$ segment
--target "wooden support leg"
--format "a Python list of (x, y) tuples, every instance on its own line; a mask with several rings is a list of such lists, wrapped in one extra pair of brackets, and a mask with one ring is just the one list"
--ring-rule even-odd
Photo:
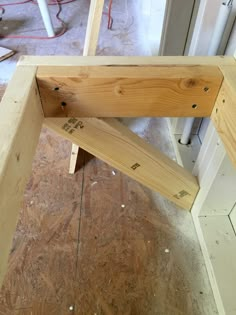
[(236, 165), (236, 62), (234, 66), (221, 66), (220, 69), (224, 76), (224, 80), (221, 88), (217, 98), (215, 106), (212, 112), (211, 119), (212, 119), (216, 129), (224, 144), (226, 151), (235, 167)]
[(197, 181), (195, 177), (172, 160), (147, 143), (123, 125), (113, 118), (100, 119), (96, 118), (45, 118), (45, 125), (55, 131), (67, 139), (79, 145), (84, 149), (143, 184), (154, 190), (156, 190), (179, 206), (189, 210), (193, 203), (199, 188)]
[(83, 56), (92, 56), (96, 54), (96, 51), (99, 34), (103, 11), (104, 4), (104, 0), (91, 0), (89, 13), (87, 26), (85, 40), (84, 48), (83, 52)]
[(36, 67), (19, 66), (9, 84), (0, 106), (0, 197), (0, 287), (7, 267), (8, 256), (11, 248), (13, 235), (15, 231), (20, 207), (25, 187), (31, 172), (32, 162), (42, 125), (43, 120), (43, 116), (41, 104), (35, 78)]
[[(83, 56), (93, 56), (96, 54), (96, 50), (99, 34), (100, 27), (103, 11), (104, 4), (104, 0), (91, 0), (89, 13), (86, 33), (85, 40), (84, 48), (83, 52)], [(70, 160), (69, 173), (72, 174), (75, 172), (76, 166), (79, 150), (79, 146), (75, 145), (77, 144), (72, 144), (71, 156)]]
[(73, 143), (72, 144), (71, 154), (70, 161), (69, 170), (69, 174), (74, 174), (76, 170), (76, 166), (79, 152), (79, 146)]

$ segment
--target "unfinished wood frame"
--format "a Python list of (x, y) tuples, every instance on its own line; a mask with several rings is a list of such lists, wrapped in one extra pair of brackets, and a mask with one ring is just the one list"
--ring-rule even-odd
[(6, 269), (8, 255), (25, 186), (30, 173), (31, 165), (41, 128), (42, 122), (51, 129), (145, 185), (159, 192), (180, 207), (190, 210), (193, 205), (199, 189), (198, 179), (189, 172), (132, 132), (112, 117), (133, 117), (152, 116), (156, 117), (181, 116), (211, 116), (234, 164), (235, 164), (235, 130), (232, 121), (235, 114), (236, 87), (235, 80), (236, 67), (233, 58), (209, 57), (88, 57), (22, 57), (13, 78), (9, 84), (0, 106), (0, 253), (0, 284)]
[[(100, 27), (103, 11), (104, 4), (104, 0), (91, 0), (86, 31), (85, 41), (84, 46), (83, 52), (83, 56), (92, 56), (96, 55), (96, 51), (99, 34)], [(75, 144), (72, 144), (71, 156), (70, 161), (69, 169), (69, 173), (72, 174), (75, 172), (79, 150), (79, 146)]]
[(233, 120), (235, 119), (236, 97), (235, 91), (236, 81), (236, 76), (234, 72), (234, 67), (224, 66), (221, 70), (225, 78), (217, 98), (215, 107), (211, 116), (211, 121), (209, 125), (197, 159), (194, 167), (193, 172), (199, 179), (200, 190), (192, 208), (192, 215), (199, 241), (205, 261), (209, 277), (219, 314), (226, 315), (230, 315), (235, 313), (236, 304), (234, 292), (236, 277), (235, 271), (236, 247), (236, 238), (235, 229), (233, 226), (233, 216), (235, 208), (236, 196), (235, 143), (235, 128)]

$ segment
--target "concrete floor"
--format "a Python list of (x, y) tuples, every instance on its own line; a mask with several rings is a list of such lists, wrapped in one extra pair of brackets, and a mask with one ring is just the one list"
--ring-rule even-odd
[[(62, 11), (61, 18), (66, 22), (68, 30), (64, 36), (53, 39), (40, 40), (30, 39), (15, 39), (7, 38), (1, 39), (1, 45), (7, 47), (16, 51), (17, 53), (14, 58), (9, 59), (0, 65), (1, 74), (0, 78), (1, 82), (9, 80), (20, 55), (82, 55), (90, 1), (86, 0), (80, 0), (62, 6)], [(145, 55), (150, 54), (150, 48), (144, 46), (144, 39), (145, 35), (139, 26), (138, 19), (134, 19), (139, 6), (130, 2), (124, 1), (114, 1), (112, 13), (114, 17), (113, 30), (107, 31), (107, 17), (104, 13), (101, 28), (98, 46), (96, 55)], [(45, 36), (47, 36), (38, 7), (32, 4), (27, 4), (14, 7), (7, 7), (3, 19), (0, 23), (0, 34), (5, 35)], [(56, 30), (61, 30), (55, 17), (58, 9), (57, 6), (50, 6), (50, 11), (53, 19), (53, 23)], [(103, 12), (107, 12), (107, 0)]]
[[(54, 314), (61, 315), (67, 314), (86, 315), (90, 314), (195, 315), (212, 315), (217, 313), (204, 262), (190, 213), (177, 208), (158, 194), (146, 188), (117, 171), (113, 174), (113, 169), (106, 164), (84, 152), (80, 155), (79, 170), (75, 175), (68, 175), (68, 168), (71, 144), (45, 129), (43, 129), (33, 166), (32, 176), (27, 187), (10, 258), (8, 271), (0, 295), (0, 315)], [(63, 6), (62, 16), (68, 24), (69, 31), (62, 37), (50, 40), (2, 39), (0, 45), (17, 50), (17, 55), (0, 63), (0, 81), (2, 86), (9, 80), (19, 56), (24, 54), (41, 55), (81, 55), (82, 51), (89, 5), (89, 1), (83, 0)], [(140, 27), (134, 1), (114, 1), (113, 17), (114, 17), (113, 31), (106, 30), (107, 19), (104, 15), (97, 53), (99, 55), (144, 55), (150, 53), (149, 47), (144, 47), (144, 40), (140, 36)], [(124, 123), (141, 136), (167, 154), (170, 158), (175, 159), (166, 119), (145, 118), (141, 119), (123, 119)], [(33, 34), (41, 35), (45, 32), (36, 6), (26, 5), (12, 9), (8, 9), (0, 25), (0, 29), (7, 27), (4, 32)]]

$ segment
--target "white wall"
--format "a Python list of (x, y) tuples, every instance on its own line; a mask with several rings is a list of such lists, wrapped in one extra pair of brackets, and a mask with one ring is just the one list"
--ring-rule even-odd
[(225, 53), (227, 55), (233, 55), (235, 53), (236, 55), (236, 20), (235, 20), (233, 28), (231, 33), (230, 38), (227, 45)]
[(162, 32), (166, 4), (166, 0), (144, 0), (146, 1), (138, 0), (137, 3), (137, 15), (139, 18), (139, 26), (140, 38), (142, 39), (143, 43), (147, 50), (147, 54), (152, 55), (158, 55), (160, 44)]
[(198, 16), (196, 21), (195, 28), (189, 50), (189, 55), (207, 55), (208, 51), (209, 44), (213, 33), (216, 22), (217, 17), (222, 1), (223, 0), (201, 0), (199, 8)]

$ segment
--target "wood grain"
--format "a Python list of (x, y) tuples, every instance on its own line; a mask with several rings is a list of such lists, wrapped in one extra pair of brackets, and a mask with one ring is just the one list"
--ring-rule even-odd
[(199, 188), (196, 178), (187, 171), (181, 167), (175, 162), (153, 147), (136, 135), (126, 127), (114, 119), (80, 118), (45, 118), (45, 125), (72, 142), (78, 144), (85, 150), (98, 157), (138, 181), (150, 188), (156, 190), (179, 206), (190, 210)]
[(130, 66), (145, 65), (147, 66), (154, 65), (184, 66), (189, 65), (203, 65), (207, 66), (234, 65), (235, 61), (234, 57), (228, 56), (86, 56), (70, 56), (68, 59), (68, 56), (21, 56), (19, 60), (19, 65), (47, 66), (102, 66), (126, 65)]
[(104, 0), (91, 0), (88, 20), (85, 39), (83, 54), (84, 56), (95, 55), (96, 53), (97, 44), (99, 35), (100, 27), (103, 11), (104, 4)]
[(24, 190), (31, 171), (31, 165), (41, 129), (43, 118), (41, 104), (35, 78), (36, 67), (18, 67), (11, 81), (8, 86), (0, 105), (0, 197), (0, 257), (0, 286), (6, 270), (8, 256), (11, 246), (12, 238), (15, 230)]
[(236, 62), (234, 67), (225, 66), (220, 68), (224, 76), (224, 80), (218, 96), (216, 102), (215, 106), (212, 112), (211, 118), (220, 137), (223, 142), (228, 155), (235, 167), (236, 165), (236, 105)]
[[(90, 6), (88, 20), (87, 24), (85, 40), (83, 52), (83, 56), (96, 55), (97, 42), (98, 42), (100, 27), (103, 11), (104, 4), (104, 0), (93, 0), (91, 1), (90, 2)], [(69, 169), (69, 173), (71, 174), (75, 173), (78, 156), (79, 151), (79, 147), (77, 145), (73, 144), (72, 143), (71, 155)]]
[(103, 66), (99, 67), (40, 67), (37, 73), (37, 79), (45, 115), (47, 117), (139, 117), (137, 116), (146, 117), (156, 116), (163, 117), (203, 117), (210, 115), (216, 99), (223, 77), (218, 68), (213, 66), (205, 66), (173, 67), (167, 66), (153, 67), (149, 66), (137, 67), (106, 67)]

